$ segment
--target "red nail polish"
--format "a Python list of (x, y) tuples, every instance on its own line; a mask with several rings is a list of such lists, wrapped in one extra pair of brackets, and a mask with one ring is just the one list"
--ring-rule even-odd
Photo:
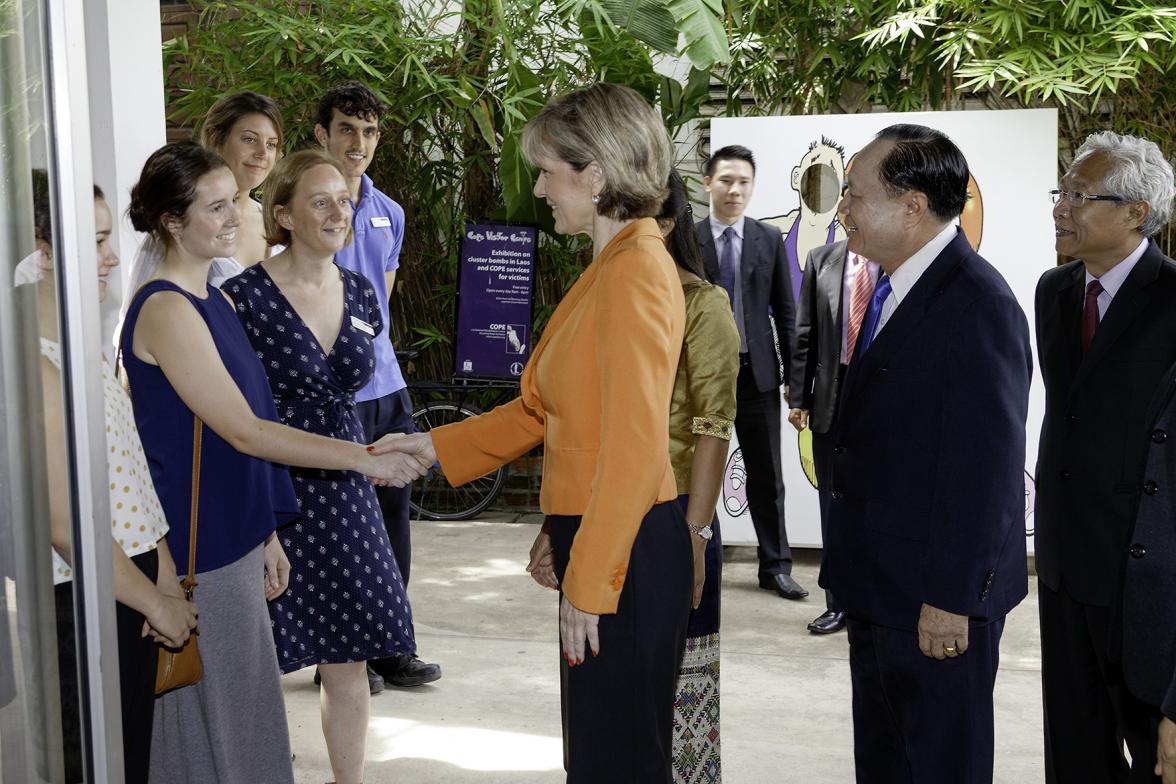
[(374, 447), (369, 445), (369, 446), (366, 447), (366, 451), (370, 453), (372, 453), (374, 451)]

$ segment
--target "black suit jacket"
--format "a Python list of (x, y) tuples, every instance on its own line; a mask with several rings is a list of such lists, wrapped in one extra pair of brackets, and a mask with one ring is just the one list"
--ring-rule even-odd
[(844, 268), (847, 255), (847, 242), (843, 240), (811, 250), (807, 257), (797, 309), (794, 344), (791, 361), (790, 384), (791, 406), (809, 411), (809, 426), (816, 433), (827, 433), (831, 429), (836, 411), (843, 323), (842, 308)]
[(834, 436), (828, 530), (820, 581), (849, 613), (879, 625), (915, 631), (922, 603), (984, 622), (1001, 618), (1027, 594), (1026, 546), (1024, 536), (1024, 479), (1025, 427), (1032, 365), (1027, 319), (1001, 274), (974, 252), (961, 231), (925, 271), (859, 361), (851, 364), (843, 385)]
[(1086, 357), (1081, 356), (1080, 328), (1085, 291), (1085, 267), (1076, 261), (1044, 273), (1036, 291), (1036, 322), (1038, 351), (1047, 396), (1036, 471), (1035, 558), (1038, 577), (1055, 592), (1062, 587), (1078, 602), (1103, 607), (1114, 607), (1122, 559), (1139, 497), (1149, 426), (1147, 406), (1165, 371), (1176, 361), (1176, 266), (1151, 243), (1121, 287), (1101, 322)]
[(1144, 443), (1146, 457), (1138, 509), (1126, 552), (1120, 555), (1124, 561), (1121, 605), (1123, 670), (1127, 686), (1141, 700), (1160, 709), (1169, 718), (1176, 721), (1176, 368), (1175, 364), (1160, 383), (1148, 412), (1149, 428)]
[[(743, 333), (746, 337), (747, 351), (757, 387), (761, 392), (768, 392), (786, 383), (793, 341), (794, 315), (795, 308), (789, 269), (782, 235), (779, 229), (746, 217), (741, 260), (741, 281), (744, 317)], [(696, 235), (703, 254), (706, 272), (712, 281), (718, 281), (718, 260), (709, 220), (705, 219), (695, 224)]]

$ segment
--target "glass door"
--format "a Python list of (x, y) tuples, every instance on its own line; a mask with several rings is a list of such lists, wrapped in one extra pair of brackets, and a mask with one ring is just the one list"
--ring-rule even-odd
[[(123, 781), (110, 536), (108, 495), (101, 367), (102, 359), (82, 0), (0, 0), (0, 309), (0, 784), (55, 782), (119, 782)], [(69, 557), (55, 562), (54, 551)]]

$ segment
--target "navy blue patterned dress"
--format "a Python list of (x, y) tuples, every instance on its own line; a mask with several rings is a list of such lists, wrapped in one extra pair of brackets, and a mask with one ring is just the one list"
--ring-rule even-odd
[[(297, 522), (278, 531), (292, 568), (289, 589), (270, 605), (275, 642), (282, 671), (288, 673), (312, 664), (362, 661), (415, 651), (410, 608), (372, 484), (357, 472), (294, 468), (290, 469), (303, 517)], [(354, 393), (366, 384), (374, 371), (374, 341), (383, 329), (381, 313), (371, 284), (361, 275), (341, 269), (345, 299), (341, 330), (328, 353), (320, 344), (260, 263), (223, 284), (267, 375), (281, 422), (316, 434), (363, 443), (365, 434), (354, 409)]]

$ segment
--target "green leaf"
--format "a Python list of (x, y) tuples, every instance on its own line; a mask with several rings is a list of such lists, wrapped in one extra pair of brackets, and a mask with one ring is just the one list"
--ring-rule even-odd
[(666, 0), (666, 5), (676, 22), (677, 29), (684, 39), (684, 53), (696, 69), (707, 70), (716, 65), (730, 63), (731, 57), (725, 26), (722, 0)]
[(663, 53), (676, 53), (678, 45), (678, 33), (674, 17), (663, 3), (652, 0), (595, 0), (595, 2), (616, 28)]

